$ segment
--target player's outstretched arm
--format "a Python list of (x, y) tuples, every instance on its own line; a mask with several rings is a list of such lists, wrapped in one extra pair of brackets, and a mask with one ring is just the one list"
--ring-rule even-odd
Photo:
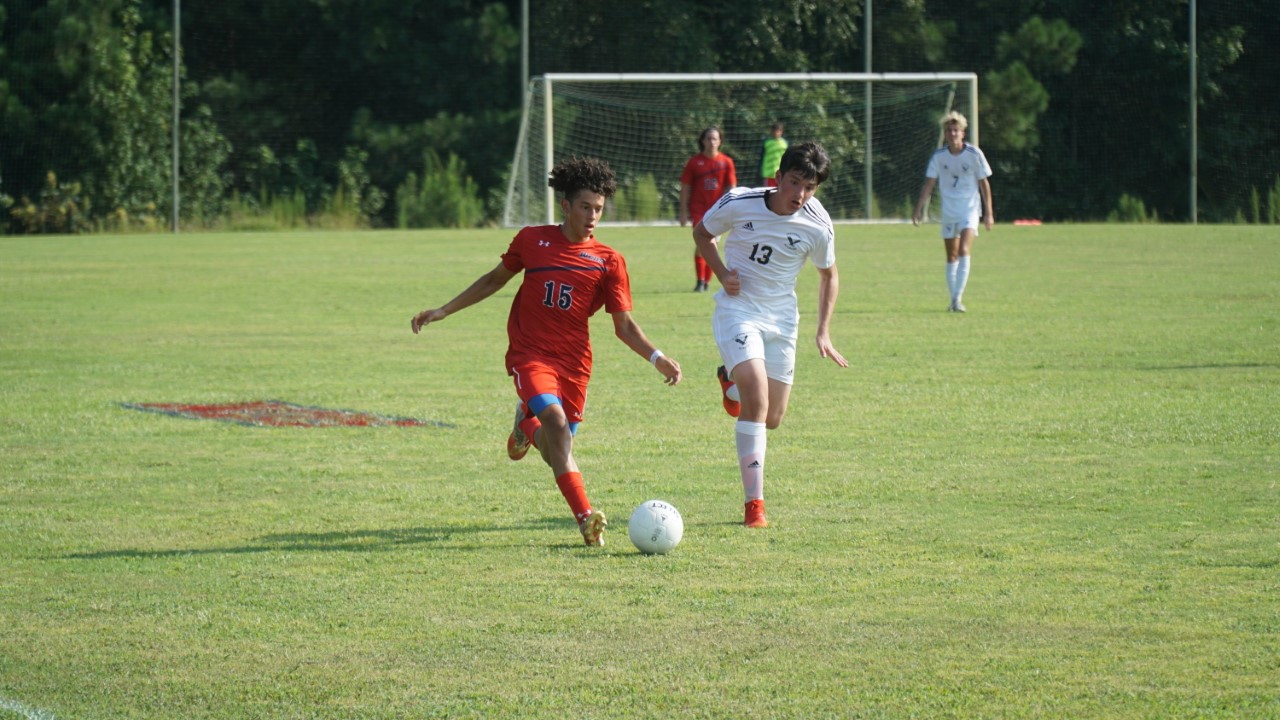
[(667, 357), (650, 342), (628, 311), (619, 311), (611, 314), (614, 323), (616, 336), (636, 353), (650, 361), (663, 376), (667, 385), (677, 385), (682, 378), (680, 364), (673, 358)]
[(416, 314), (411, 320), (411, 330), (416, 334), (429, 323), (441, 320), (448, 316), (485, 299), (501, 289), (515, 274), (500, 263), (494, 269), (479, 278), (460, 294), (441, 307), (424, 310)]

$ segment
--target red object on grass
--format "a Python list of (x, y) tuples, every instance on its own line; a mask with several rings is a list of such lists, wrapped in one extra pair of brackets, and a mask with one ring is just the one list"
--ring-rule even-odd
[(408, 427), (429, 426), (452, 428), (452, 424), (436, 421), (411, 418), (383, 416), (367, 412), (302, 406), (281, 401), (269, 400), (214, 404), (156, 403), (120, 403), (125, 408), (193, 419), (207, 419), (263, 427), (365, 427), (388, 426)]

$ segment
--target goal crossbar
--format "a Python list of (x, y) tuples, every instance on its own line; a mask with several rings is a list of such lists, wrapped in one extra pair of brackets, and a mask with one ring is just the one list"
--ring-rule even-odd
[(643, 82), (647, 81), (662, 82), (728, 82), (823, 81), (909, 81), (928, 80), (951, 81), (968, 81), (976, 79), (976, 73), (945, 73), (550, 73), (533, 78), (532, 83), (542, 79), (553, 81), (596, 82)]

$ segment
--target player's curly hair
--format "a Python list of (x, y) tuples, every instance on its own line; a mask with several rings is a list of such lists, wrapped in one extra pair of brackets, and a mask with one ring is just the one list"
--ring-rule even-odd
[(597, 158), (573, 156), (557, 165), (551, 170), (548, 185), (566, 198), (572, 200), (579, 191), (586, 190), (602, 195), (607, 199), (612, 197), (617, 189), (616, 175), (606, 162)]

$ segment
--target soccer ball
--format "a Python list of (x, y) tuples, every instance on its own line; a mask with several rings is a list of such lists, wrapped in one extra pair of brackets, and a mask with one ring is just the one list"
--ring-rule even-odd
[(642, 552), (648, 554), (664, 554), (676, 547), (683, 535), (683, 522), (681, 514), (673, 505), (661, 500), (649, 500), (637, 507), (630, 517), (628, 525), (628, 535), (633, 544)]

